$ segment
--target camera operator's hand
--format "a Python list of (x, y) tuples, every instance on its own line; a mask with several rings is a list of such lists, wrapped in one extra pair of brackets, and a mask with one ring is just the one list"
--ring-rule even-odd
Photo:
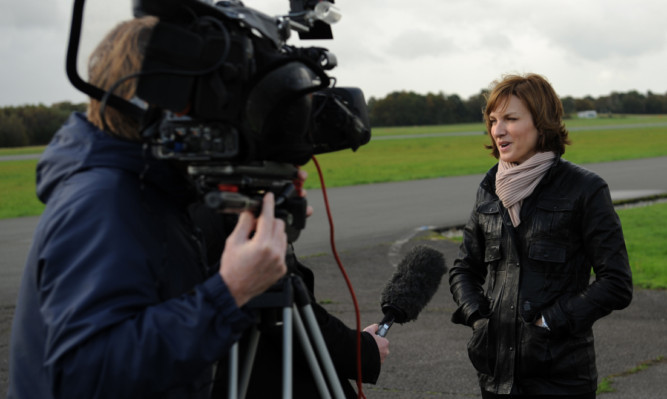
[(363, 331), (370, 333), (375, 340), (376, 344), (377, 344), (380, 356), (381, 363), (383, 363), (385, 359), (389, 353), (389, 340), (376, 334), (379, 328), (379, 324), (372, 324), (364, 329)]
[[(262, 293), (281, 278), (286, 272), (285, 256), (287, 247), (287, 239), (284, 222), (274, 217), (274, 198), (272, 193), (268, 193), (264, 196), (261, 214), (257, 219), (248, 211), (242, 213), (231, 235), (227, 238), (225, 248), (222, 255), (219, 272), (228, 287), (238, 306), (242, 306), (255, 296)], [(250, 237), (254, 230), (254, 236)]]

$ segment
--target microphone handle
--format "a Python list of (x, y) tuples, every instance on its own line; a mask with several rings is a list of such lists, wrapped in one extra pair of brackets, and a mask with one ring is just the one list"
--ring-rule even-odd
[(392, 313), (388, 312), (379, 324), (379, 328), (375, 334), (381, 337), (385, 337), (388, 332), (389, 328), (393, 325), (395, 319)]

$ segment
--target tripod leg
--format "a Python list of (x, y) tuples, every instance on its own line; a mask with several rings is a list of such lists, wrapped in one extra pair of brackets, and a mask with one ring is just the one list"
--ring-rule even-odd
[[(269, 292), (263, 294), (261, 300), (255, 301), (254, 308), (282, 308), (283, 340), (282, 379), (283, 385), (282, 398), (287, 399), (292, 399), (293, 391), (293, 329), (296, 324), (298, 336), (303, 347), (321, 397), (328, 399), (332, 398), (332, 390), (334, 399), (346, 399), (337, 375), (308, 298), (308, 294), (300, 279), (293, 276), (292, 279), (285, 280), (282, 285), (283, 290), (277, 293)], [(230, 353), (229, 372), (229, 399), (243, 399), (246, 395), (258, 345), (260, 331), (254, 330), (247, 346), (249, 350), (244, 359), (244, 370), (241, 379), (240, 396), (237, 395), (239, 390), (236, 371), (238, 360), (238, 346), (235, 353)], [(300, 299), (295, 303), (294, 293), (295, 281)], [(312, 338), (314, 342), (310, 341), (309, 334)]]
[(238, 360), (239, 344), (237, 341), (231, 348), (229, 352), (228, 382), (228, 399), (238, 399), (238, 392), (238, 374), (237, 370)]
[(240, 398), (241, 399), (245, 398), (251, 375), (255, 357), (260, 337), (260, 333), (258, 327), (253, 327), (248, 343), (243, 365), (243, 369), (240, 377), (239, 388), (239, 395), (234, 397), (234, 399)]
[(304, 315), (305, 323), (314, 342), (322, 364), (335, 398), (338, 399), (344, 399), (345, 397), (328, 350), (325, 342), (318, 325), (311, 305), (309, 304), (300, 307), (300, 312)]
[(330, 399), (331, 397), (321, 370), (311, 343), (308, 337), (306, 329), (295, 305), (293, 312), (294, 314), (294, 325), (298, 337), (311, 370), (321, 398), (324, 399)]
[(292, 309), (290, 305), (283, 308), (283, 399), (292, 399), (292, 352), (293, 354), (292, 345)]

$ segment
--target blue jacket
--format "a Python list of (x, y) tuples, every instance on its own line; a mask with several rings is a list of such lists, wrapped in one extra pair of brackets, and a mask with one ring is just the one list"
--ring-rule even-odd
[(73, 114), (47, 147), (37, 167), (37, 194), (46, 207), (37, 228), (26, 264), (12, 329), (8, 398), (199, 398), (208, 397), (211, 383), (211, 365), (224, 355), (251, 322), (249, 314), (238, 308), (218, 273), (207, 271), (200, 241), (185, 208), (192, 199), (192, 192), (182, 175), (165, 161), (157, 160), (141, 144), (113, 138), (89, 124), (84, 114)]

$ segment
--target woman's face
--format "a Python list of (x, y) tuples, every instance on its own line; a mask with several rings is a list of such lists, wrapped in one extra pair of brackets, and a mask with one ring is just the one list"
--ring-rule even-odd
[(512, 95), (489, 114), (489, 120), (491, 123), (491, 137), (498, 149), (500, 159), (507, 162), (520, 164), (534, 155), (537, 151), (538, 132), (534, 125), (531, 113), (521, 100), (517, 97)]

